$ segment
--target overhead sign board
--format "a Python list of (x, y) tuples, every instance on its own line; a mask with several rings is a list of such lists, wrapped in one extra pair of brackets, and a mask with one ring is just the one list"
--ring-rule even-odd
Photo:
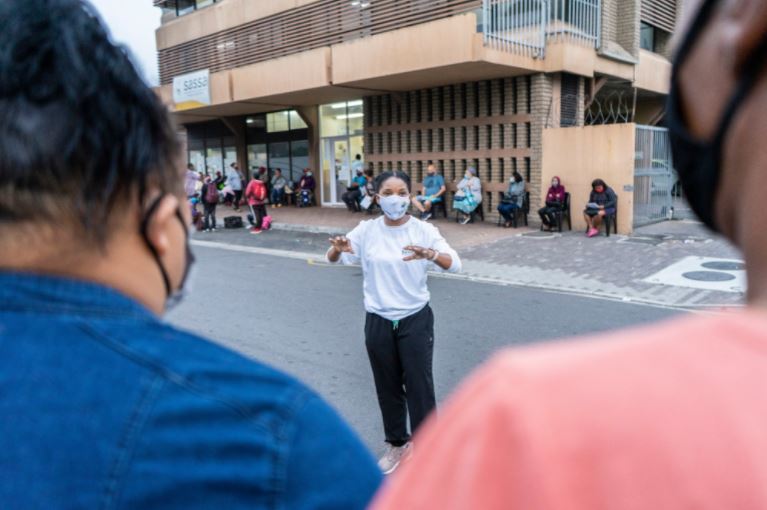
[(203, 70), (175, 77), (173, 80), (173, 100), (177, 111), (186, 110), (211, 105), (210, 82), (210, 74), (209, 70)]

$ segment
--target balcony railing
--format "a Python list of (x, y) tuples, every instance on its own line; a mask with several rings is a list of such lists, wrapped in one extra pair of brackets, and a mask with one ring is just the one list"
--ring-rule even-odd
[(166, 84), (172, 82), (173, 77), (197, 70), (208, 69), (212, 72), (238, 67), (398, 29), (481, 9), (482, 0), (318, 0), (307, 5), (243, 24), (217, 33), (159, 51), (159, 60), (161, 83)]
[(564, 40), (584, 43), (596, 48), (600, 47), (601, 19), (601, 0), (483, 0), (482, 13), (485, 45), (538, 58), (544, 58), (547, 42), (553, 40)]

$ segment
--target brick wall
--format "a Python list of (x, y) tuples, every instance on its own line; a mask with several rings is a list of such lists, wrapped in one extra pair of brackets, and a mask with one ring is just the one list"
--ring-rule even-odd
[(531, 202), (537, 205), (540, 194), (542, 132), (551, 101), (551, 79), (543, 74), (465, 83), (388, 95), (365, 98), (366, 160), (377, 174), (387, 170), (401, 170), (410, 174), (415, 190), (419, 190), (429, 162), (433, 162), (448, 184), (448, 205), (452, 202), (455, 184), (470, 165), (476, 167), (483, 186), (483, 206), (488, 217), (495, 220), (497, 207), (515, 168), (530, 182)]
[(641, 0), (602, 0), (602, 47), (610, 51), (615, 43), (632, 56), (637, 59), (640, 45), (639, 18), (641, 7)]

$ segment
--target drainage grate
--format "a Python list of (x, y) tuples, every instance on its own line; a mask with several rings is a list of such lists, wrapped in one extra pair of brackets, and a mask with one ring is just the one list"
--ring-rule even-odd
[(714, 271), (693, 271), (691, 272), (686, 272), (682, 274), (683, 277), (691, 280), (703, 282), (723, 282), (737, 279), (734, 275), (722, 272)]
[(707, 269), (718, 271), (742, 271), (746, 269), (745, 264), (740, 262), (720, 262), (716, 261), (714, 262), (709, 262), (701, 264), (701, 266)]

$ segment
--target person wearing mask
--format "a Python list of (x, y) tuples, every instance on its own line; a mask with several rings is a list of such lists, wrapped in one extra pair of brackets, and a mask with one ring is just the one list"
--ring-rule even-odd
[[(427, 271), (432, 270), (460, 272), (461, 260), (434, 226), (410, 216), (407, 212), (411, 201), (409, 176), (401, 172), (385, 172), (376, 179), (376, 199), (384, 214), (376, 219), (364, 221), (347, 235), (330, 238), (331, 246), (326, 256), (329, 263), (361, 264), (364, 278), (364, 303), (366, 311), (365, 340), (382, 415), (387, 446), (378, 464), (385, 475), (393, 472), (412, 449), (410, 439), (436, 405), (432, 369), (434, 342), (434, 316), (429, 304), (430, 296), (427, 284)], [(408, 414), (412, 432), (407, 429)]]
[(184, 187), (187, 198), (190, 199), (196, 197), (197, 193), (196, 187), (198, 182), (200, 179), (200, 175), (196, 172), (193, 164), (189, 163), (187, 166), (187, 169), (185, 175)]
[(234, 194), (233, 205), (235, 211), (240, 212), (240, 205), (243, 195), (243, 184), (244, 176), (240, 170), (239, 165), (235, 162), (230, 165), (230, 169), (228, 173), (227, 180), (229, 186)]
[(272, 189), (271, 194), (271, 199), (272, 207), (281, 207), (285, 198), (285, 189), (288, 185), (288, 181), (283, 177), (281, 169), (277, 168), (271, 180), (271, 185)]
[(510, 184), (508, 190), (505, 194), (501, 204), (500, 203), (497, 209), (499, 213), (505, 221), (504, 226), (506, 228), (512, 227), (513, 221), (512, 215), (515, 214), (515, 210), (523, 208), (525, 191), (525, 183), (522, 175), (515, 171), (510, 180)]
[(299, 183), (299, 207), (307, 207), (312, 205), (314, 191), (316, 187), (316, 183), (312, 171), (308, 168), (306, 168), (302, 177)]
[(565, 187), (561, 183), (561, 179), (556, 176), (552, 178), (551, 185), (546, 195), (545, 206), (538, 211), (544, 231), (551, 231), (558, 226), (558, 215), (563, 209), (565, 205), (566, 195)]
[(463, 217), (459, 222), (464, 225), (471, 222), (474, 211), (481, 206), (482, 200), (482, 191), (480, 179), (477, 176), (477, 170), (473, 167), (469, 167), (463, 178), (458, 184), (453, 206)]
[(427, 175), (424, 180), (420, 195), (416, 197), (415, 205), (421, 213), (421, 219), (425, 221), (432, 217), (432, 208), (434, 204), (443, 202), (446, 189), (444, 178), (442, 175), (438, 175), (436, 169), (435, 165), (430, 163), (427, 167)]
[(356, 174), (348, 190), (342, 195), (342, 199), (346, 205), (348, 210), (352, 212), (361, 212), (360, 201), (362, 198), (362, 192), (368, 180), (364, 177), (362, 168), (358, 167), (356, 170)]
[(733, 2), (695, 0), (687, 2), (672, 74), (667, 117), (674, 163), (692, 209), (708, 228), (725, 236), (743, 251), (748, 282), (747, 305), (742, 309), (715, 315), (685, 315), (660, 324), (583, 339), (509, 351), (498, 356), (468, 381), (419, 438), (419, 450), (372, 506), (373, 510), (414, 508), (551, 509), (767, 509), (765, 478), (767, 471), (767, 407), (764, 400), (767, 387), (767, 236), (762, 228), (767, 218), (763, 195), (767, 185), (767, 154), (761, 142), (767, 130), (767, 31), (767, 2), (756, 0)]
[(143, 509), (364, 508), (382, 479), (374, 460), (349, 428), (321, 398), (291, 377), (207, 340), (174, 328), (162, 316), (186, 295), (194, 259), (188, 237), (190, 218), (178, 137), (166, 107), (146, 84), (122, 46), (115, 46), (92, 3), (76, 0), (6, 0), (0, 3), (0, 202), (0, 406), (0, 505), (4, 508), (139, 508)]
[(613, 190), (601, 179), (595, 179), (592, 183), (592, 190), (590, 194), (589, 201), (584, 212), (584, 218), (588, 226), (586, 234), (589, 238), (599, 235), (599, 228), (604, 217), (608, 215), (613, 215), (616, 213), (617, 201), (617, 196)]
[(201, 201), (203, 205), (203, 210), (204, 232), (215, 232), (217, 227), (216, 214), (217, 204), (219, 203), (220, 199), (219, 191), (214, 180), (212, 180), (210, 176), (206, 176), (203, 182), (201, 193)]

